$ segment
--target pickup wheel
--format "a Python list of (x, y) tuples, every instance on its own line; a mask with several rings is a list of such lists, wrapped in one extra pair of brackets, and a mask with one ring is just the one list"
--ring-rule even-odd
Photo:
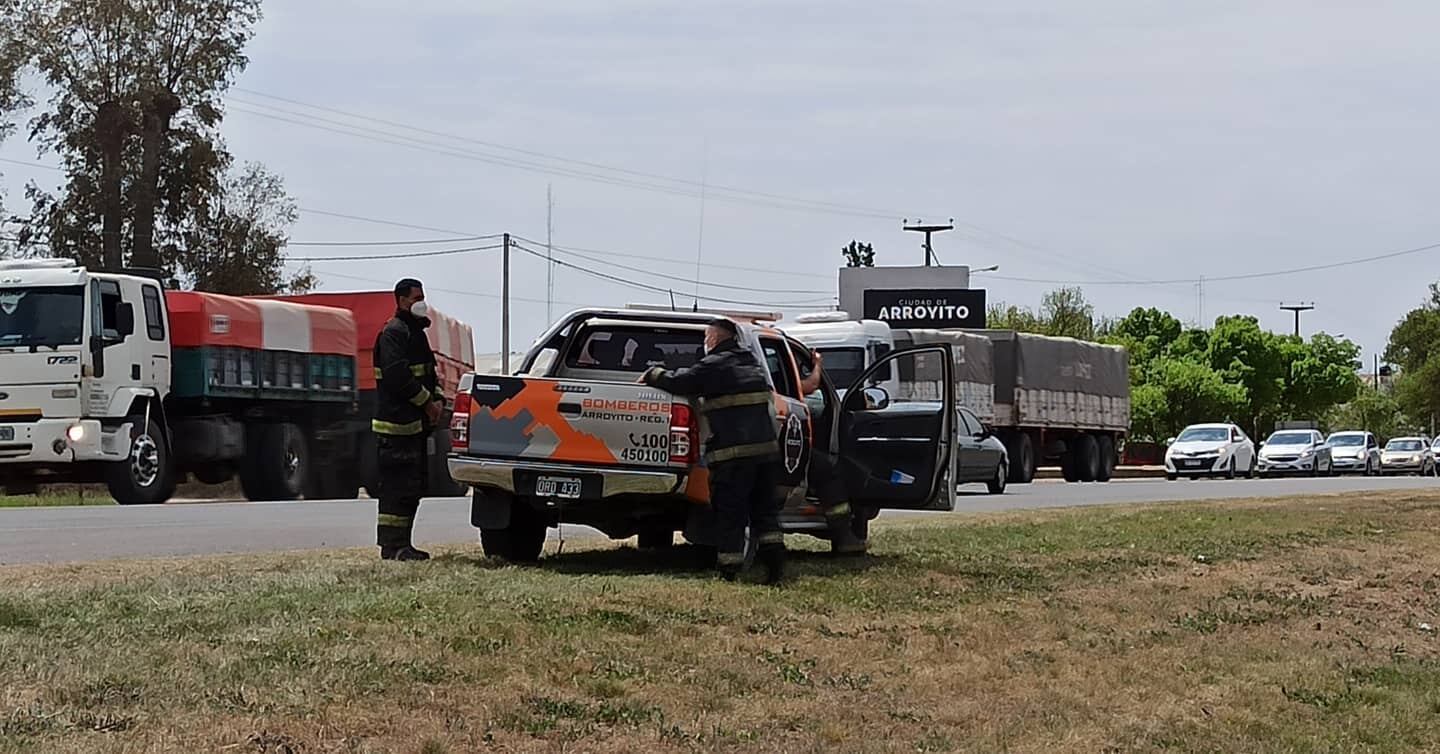
[(172, 496), (177, 481), (167, 441), (154, 420), (147, 422), (144, 416), (133, 416), (128, 419), (132, 425), (132, 447), (130, 457), (124, 461), (109, 464), (107, 471), (107, 486), (111, 496), (121, 505), (164, 503)]
[(480, 538), (485, 555), (517, 563), (533, 563), (538, 561), (543, 550), (547, 527), (543, 518), (524, 500), (512, 499), (509, 526), (503, 529), (480, 529)]

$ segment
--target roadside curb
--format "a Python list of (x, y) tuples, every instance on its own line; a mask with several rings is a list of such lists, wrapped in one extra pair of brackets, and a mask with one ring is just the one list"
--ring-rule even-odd
[[(1113, 479), (1132, 479), (1165, 478), (1165, 469), (1161, 466), (1120, 466), (1115, 469), (1112, 476)], [(1061, 470), (1057, 467), (1043, 467), (1036, 470), (1036, 479), (1058, 479), (1062, 478)]]

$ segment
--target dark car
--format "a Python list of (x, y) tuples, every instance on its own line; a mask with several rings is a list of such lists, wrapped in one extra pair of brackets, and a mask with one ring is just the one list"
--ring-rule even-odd
[(985, 483), (992, 494), (1004, 494), (1008, 477), (1008, 455), (1004, 446), (969, 408), (959, 407), (958, 412), (959, 416), (958, 437), (958, 483)]

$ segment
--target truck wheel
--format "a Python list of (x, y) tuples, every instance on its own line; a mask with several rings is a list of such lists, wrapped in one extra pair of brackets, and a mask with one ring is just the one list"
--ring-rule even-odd
[(247, 432), (247, 450), (241, 471), (242, 489), (249, 500), (296, 500), (303, 494), (307, 475), (310, 471), (310, 453), (305, 437), (296, 425), (288, 423), (250, 425)]
[(1061, 457), (1061, 470), (1064, 481), (1074, 483), (1080, 481), (1080, 457), (1078, 441), (1071, 441)]
[(642, 550), (660, 550), (672, 548), (674, 544), (674, 532), (669, 526), (652, 526), (641, 529), (638, 533), (637, 540), (637, 547)]
[(1078, 436), (1075, 442), (1075, 462), (1077, 466), (1076, 473), (1080, 482), (1095, 482), (1099, 477), (1101, 461), (1099, 447), (1095, 437), (1087, 434)]
[(543, 550), (547, 528), (544, 519), (524, 500), (516, 498), (511, 501), (511, 513), (509, 527), (502, 529), (480, 529), (480, 538), (482, 547), (486, 555), (518, 563), (533, 563), (538, 561)]
[(1097, 440), (1100, 459), (1099, 473), (1095, 480), (1101, 482), (1110, 482), (1113, 476), (1117, 460), (1115, 443), (1114, 438), (1108, 435), (1100, 435)]
[(164, 503), (172, 496), (177, 481), (166, 440), (156, 422), (147, 420), (142, 416), (133, 416), (128, 419), (132, 424), (132, 448), (130, 457), (125, 461), (109, 464), (107, 471), (107, 485), (111, 496), (121, 505)]
[(1012, 462), (1009, 468), (1009, 483), (1026, 484), (1033, 482), (1037, 465), (1033, 443), (1029, 434), (1021, 432), (1013, 436), (1007, 444), (1007, 454)]

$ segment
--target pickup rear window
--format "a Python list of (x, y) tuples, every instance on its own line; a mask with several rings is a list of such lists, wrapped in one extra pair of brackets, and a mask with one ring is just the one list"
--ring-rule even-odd
[(652, 367), (675, 369), (691, 366), (704, 356), (704, 332), (697, 329), (636, 328), (583, 328), (578, 335), (578, 346), (571, 348), (566, 357), (565, 365), (567, 369), (594, 370), (641, 373)]

